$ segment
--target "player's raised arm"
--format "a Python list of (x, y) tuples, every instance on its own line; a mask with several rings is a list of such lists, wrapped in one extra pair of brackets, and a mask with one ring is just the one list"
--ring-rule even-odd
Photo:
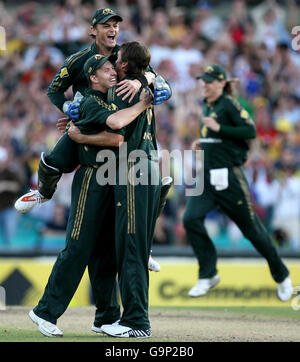
[(107, 126), (114, 130), (123, 128), (133, 121), (138, 115), (148, 108), (152, 104), (153, 100), (153, 96), (150, 90), (143, 89), (140, 96), (140, 100), (135, 105), (118, 111), (109, 116), (106, 121)]

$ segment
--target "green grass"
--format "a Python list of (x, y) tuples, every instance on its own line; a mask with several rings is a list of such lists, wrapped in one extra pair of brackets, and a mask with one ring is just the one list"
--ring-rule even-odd
[(120, 339), (112, 338), (107, 336), (94, 334), (89, 333), (89, 334), (67, 333), (61, 338), (48, 338), (44, 336), (36, 330), (29, 330), (10, 328), (4, 328), (0, 327), (0, 342), (111, 342), (115, 342)]
[(107, 343), (112, 342), (116, 343), (117, 342), (160, 342), (163, 340), (153, 338), (147, 339), (125, 338), (118, 338), (110, 337), (106, 335), (101, 335), (93, 333), (79, 334), (81, 333), (64, 333), (64, 336), (61, 338), (49, 338), (44, 336), (36, 330), (30, 330), (11, 328), (4, 328), (0, 327), (0, 344), (3, 342), (98, 342)]
[[(198, 311), (205, 311), (216, 316), (225, 317), (227, 316), (230, 321), (230, 316), (234, 315), (242, 317), (267, 318), (281, 320), (285, 319), (290, 320), (300, 320), (300, 311), (295, 311), (289, 306), (283, 307), (158, 307), (153, 307), (150, 311), (150, 320), (151, 318), (151, 310), (154, 315), (158, 313), (166, 317), (168, 313), (172, 316), (173, 320), (182, 313), (189, 311), (193, 312)], [(90, 333), (92, 332), (85, 333), (65, 332), (63, 338), (47, 338), (35, 329), (12, 328), (8, 326), (3, 326), (3, 322), (0, 328), (0, 343), (3, 342), (96, 342), (100, 343), (119, 342), (167, 342), (171, 340), (161, 338), (153, 337), (149, 339), (141, 339), (115, 338), (100, 334)]]

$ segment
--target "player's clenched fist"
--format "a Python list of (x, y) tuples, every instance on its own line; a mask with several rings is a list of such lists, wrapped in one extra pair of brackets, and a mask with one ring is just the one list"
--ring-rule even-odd
[(215, 132), (219, 132), (220, 128), (220, 124), (214, 119), (216, 118), (210, 117), (204, 117), (203, 119), (202, 117), (202, 122), (206, 127), (211, 129), (211, 130)]

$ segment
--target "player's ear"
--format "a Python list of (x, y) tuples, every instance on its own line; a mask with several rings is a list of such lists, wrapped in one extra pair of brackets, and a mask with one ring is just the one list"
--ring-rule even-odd
[(225, 81), (227, 80), (223, 80), (222, 79), (221, 84), (223, 88), (225, 87), (227, 82)]
[(98, 83), (98, 80), (95, 74), (92, 74), (90, 77), (90, 82), (93, 83)]
[(127, 62), (122, 62), (121, 64), (121, 68), (125, 73), (127, 70), (128, 66), (128, 62), (126, 61)]
[(92, 35), (96, 36), (96, 28), (92, 26), (90, 26), (90, 35)]

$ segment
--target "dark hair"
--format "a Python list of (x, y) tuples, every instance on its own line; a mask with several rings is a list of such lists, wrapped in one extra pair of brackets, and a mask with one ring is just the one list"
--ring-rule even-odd
[(135, 76), (140, 74), (144, 74), (150, 62), (151, 56), (150, 50), (145, 44), (135, 41), (131, 41), (123, 44), (120, 49), (121, 53), (121, 62), (127, 62), (128, 64), (126, 73), (131, 76)]
[(230, 80), (226, 80), (226, 82), (225, 86), (223, 90), (223, 92), (225, 92), (231, 96), (234, 96), (235, 92), (235, 88), (236, 84), (240, 81), (239, 80), (238, 78), (234, 78)]

